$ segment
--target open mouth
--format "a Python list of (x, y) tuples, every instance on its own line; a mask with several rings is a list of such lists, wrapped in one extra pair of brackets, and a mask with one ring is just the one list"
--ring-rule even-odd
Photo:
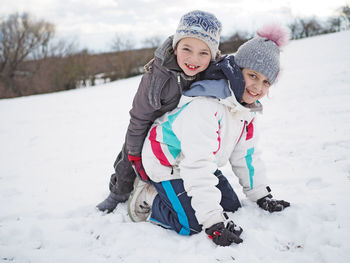
[(190, 64), (185, 63), (186, 67), (190, 70), (195, 70), (199, 68), (199, 66), (197, 66)]
[(259, 94), (253, 91), (247, 89), (248, 94), (254, 97), (258, 96)]

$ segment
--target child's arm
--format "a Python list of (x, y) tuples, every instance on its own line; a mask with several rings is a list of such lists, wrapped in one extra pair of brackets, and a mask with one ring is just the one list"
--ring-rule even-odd
[(290, 206), (290, 203), (283, 200), (278, 200), (272, 199), (271, 190), (267, 184), (267, 180), (265, 176), (265, 170), (261, 159), (260, 158), (260, 153), (256, 148), (257, 133), (255, 118), (251, 122), (246, 124), (243, 133), (230, 158), (231, 165), (234, 172), (239, 178), (239, 183), (243, 186), (243, 190), (247, 197), (258, 204), (261, 208), (270, 212), (276, 212), (281, 211), (285, 208)]
[(132, 108), (130, 111), (130, 121), (126, 136), (126, 143), (129, 155), (140, 156), (144, 141), (149, 129), (155, 120), (157, 118), (165, 113), (174, 109), (178, 104), (181, 94), (177, 81), (172, 78), (169, 73), (164, 73), (154, 61), (153, 65), (152, 72), (144, 74), (142, 78), (137, 92), (134, 98)]
[(230, 160), (231, 165), (233, 170), (235, 174), (239, 179), (239, 183), (243, 186), (243, 191), (248, 198), (254, 202), (263, 197), (269, 195), (269, 188), (267, 184), (267, 180), (265, 174), (265, 168), (263, 163), (260, 157), (260, 151), (256, 148), (257, 134), (257, 130), (255, 118), (249, 122), (245, 122), (243, 132), (231, 155)]
[(218, 167), (217, 166), (214, 152), (218, 150), (219, 144), (218, 136), (219, 122), (218, 116), (216, 116), (218, 105), (214, 100), (198, 98), (190, 103), (177, 118), (173, 125), (173, 129), (181, 144), (181, 160), (179, 165), (180, 171), (180, 175), (184, 182), (185, 189), (188, 195), (192, 197), (191, 204), (195, 212), (196, 217), (199, 223), (203, 225), (203, 229), (209, 228), (214, 224), (225, 221), (222, 214), (224, 209), (220, 206), (221, 196), (221, 192), (216, 186), (218, 183), (218, 179), (214, 174)]
[(128, 153), (135, 156), (139, 156), (141, 152), (143, 143), (149, 129), (153, 122), (155, 118), (155, 113), (156, 109), (149, 103), (148, 97), (151, 87), (151, 83), (152, 73), (145, 73), (142, 77), (139, 87), (135, 96), (133, 102), (132, 108), (129, 113), (130, 115), (130, 120), (126, 136), (126, 141)]

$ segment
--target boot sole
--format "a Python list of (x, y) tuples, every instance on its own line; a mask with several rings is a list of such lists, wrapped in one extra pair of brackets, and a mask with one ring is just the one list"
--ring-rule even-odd
[(137, 176), (134, 183), (134, 189), (131, 193), (128, 202), (128, 214), (130, 218), (133, 222), (142, 222), (146, 220), (142, 218), (141, 218), (135, 213), (136, 207), (136, 201), (137, 197), (142, 189), (143, 189), (142, 185), (138, 186), (140, 183), (143, 184), (144, 184)]

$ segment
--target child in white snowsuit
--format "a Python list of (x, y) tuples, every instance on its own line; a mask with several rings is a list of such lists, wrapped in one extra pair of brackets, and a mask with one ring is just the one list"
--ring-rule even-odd
[(215, 60), (220, 55), (218, 49), (221, 30), (221, 24), (214, 15), (207, 12), (199, 11), (193, 11), (184, 15), (181, 19), (177, 29), (175, 35), (168, 38), (155, 52), (154, 58), (145, 67), (146, 72), (143, 76), (137, 92), (134, 99), (132, 108), (130, 111), (130, 123), (127, 131), (124, 145), (114, 164), (115, 173), (111, 177), (109, 185), (110, 193), (104, 201), (97, 205), (97, 208), (102, 211), (112, 212), (116, 207), (119, 202), (124, 202), (128, 199), (129, 195), (132, 190), (135, 177), (135, 172), (144, 180), (148, 180), (142, 164), (141, 153), (145, 137), (155, 119), (167, 112), (173, 110), (177, 105), (181, 96), (183, 91), (188, 89), (195, 80), (199, 80), (199, 73), (204, 71), (208, 67), (209, 63)]
[(157, 119), (152, 126), (145, 141), (142, 153), (145, 169), (153, 184), (136, 181), (134, 191), (130, 197), (128, 206), (131, 219), (136, 222), (148, 220), (185, 235), (195, 234), (204, 229), (216, 244), (223, 246), (242, 242), (240, 235), (243, 230), (230, 221), (224, 226), (228, 218), (224, 211), (235, 212), (240, 206), (236, 195), (225, 177), (215, 171), (230, 162), (234, 174), (238, 177), (247, 198), (257, 203), (262, 208), (271, 212), (280, 211), (290, 205), (286, 201), (272, 199), (271, 190), (268, 185), (259, 152), (256, 148), (257, 129), (256, 122), (257, 117), (256, 112), (262, 112), (262, 106), (258, 100), (267, 94), (270, 87), (275, 81), (280, 70), (279, 57), (281, 47), (287, 39), (286, 35), (280, 27), (267, 27), (258, 32), (258, 36), (242, 45), (235, 56), (227, 56), (209, 67), (205, 73), (206, 80), (193, 83), (190, 90), (184, 92), (177, 108)]

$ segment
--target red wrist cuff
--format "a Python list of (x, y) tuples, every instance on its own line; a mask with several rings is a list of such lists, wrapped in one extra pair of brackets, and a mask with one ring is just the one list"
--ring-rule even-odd
[(133, 156), (128, 154), (128, 157), (129, 161), (140, 161), (141, 160), (141, 156)]

